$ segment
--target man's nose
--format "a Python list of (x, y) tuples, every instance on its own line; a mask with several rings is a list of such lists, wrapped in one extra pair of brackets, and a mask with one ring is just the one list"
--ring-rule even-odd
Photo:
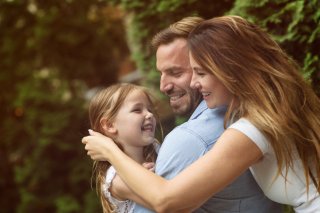
[(173, 87), (173, 85), (171, 81), (165, 77), (163, 76), (161, 76), (160, 83), (160, 91), (164, 93), (165, 93), (172, 89)]

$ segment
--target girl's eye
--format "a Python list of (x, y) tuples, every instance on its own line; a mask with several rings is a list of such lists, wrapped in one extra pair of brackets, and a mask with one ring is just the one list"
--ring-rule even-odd
[(132, 112), (136, 112), (137, 113), (141, 112), (141, 109), (140, 109), (136, 108), (138, 109), (133, 109)]

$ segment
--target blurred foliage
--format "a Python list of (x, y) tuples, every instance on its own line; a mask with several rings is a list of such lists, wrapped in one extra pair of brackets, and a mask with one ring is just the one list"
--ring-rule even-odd
[(320, 96), (320, 24), (320, 1), (316, 0), (298, 0), (294, 1), (290, 0), (265, 0), (261, 1), (253, 0), (236, 0), (234, 8), (228, 13), (239, 15), (257, 24), (262, 27), (273, 36), (274, 39), (285, 49), (288, 54), (298, 62), (302, 69), (301, 71), (304, 77), (310, 81), (316, 93)]
[(233, 0), (218, 0), (220, 1), (204, 0), (199, 1), (195, 0), (161, 0), (157, 1), (143, 0), (133, 0), (129, 1), (125, 0), (107, 0), (116, 5), (120, 5), (127, 13), (127, 29), (128, 44), (131, 49), (132, 58), (136, 63), (138, 68), (144, 72), (146, 76), (144, 83), (147, 87), (152, 88), (160, 95), (159, 90), (159, 73), (154, 71), (156, 70), (155, 65), (155, 55), (150, 44), (152, 38), (156, 33), (170, 24), (179, 20), (187, 16), (200, 16), (204, 18), (208, 18), (219, 15), (222, 15), (232, 7)]
[(124, 29), (121, 11), (101, 1), (69, 0), (27, 0), (9, 0), (0, 2), (0, 36), (1, 40), (0, 49), (0, 80), (1, 90), (0, 109), (2, 116), (0, 127), (2, 138), (0, 145), (1, 167), (0, 189), (2, 194), (0, 204), (2, 212), (96, 212), (101, 210), (98, 198), (90, 186), (91, 170), (92, 163), (86, 155), (80, 140), (86, 133), (88, 126), (85, 95), (87, 90), (92, 87), (114, 83), (117, 79), (117, 74), (121, 60), (130, 53), (124, 37)]
[[(309, 79), (318, 94), (320, 90), (319, 61), (320, 6), (317, 0), (292, 1), (284, 0), (221, 0), (217, 1), (207, 0), (161, 0), (157, 1), (143, 0), (54, 0), (1, 0), (0, 5), (0, 81), (1, 85), (0, 110), (2, 117), (0, 128), (3, 137), (0, 143), (0, 189), (2, 194), (0, 202), (2, 212), (101, 212), (98, 197), (90, 187), (91, 169), (91, 161), (85, 154), (80, 139), (86, 132), (88, 125), (85, 99), (88, 89), (98, 86), (111, 84), (117, 80), (117, 74), (121, 62), (130, 52), (139, 69), (143, 71), (146, 77), (144, 84), (158, 91), (159, 81), (158, 72), (154, 72), (155, 68), (155, 58), (150, 46), (150, 40), (155, 33), (172, 23), (186, 16), (198, 15), (207, 18), (231, 13), (240, 15), (258, 24), (267, 30), (294, 59), (301, 65), (304, 76)], [(126, 22), (125, 31), (122, 22)]]
[(318, 0), (265, 0), (261, 1), (253, 0), (238, 0), (234, 1), (228, 0), (215, 1), (205, 0), (189, 0), (185, 1), (179, 0), (161, 0), (157, 1), (143, 0), (109, 0), (114, 4), (119, 5), (130, 14), (129, 20), (130, 24), (127, 28), (127, 33), (132, 51), (133, 58), (136, 62), (139, 69), (145, 72), (147, 76), (145, 84), (150, 87), (159, 86), (159, 74), (155, 71), (155, 58), (150, 46), (150, 42), (153, 36), (160, 30), (172, 23), (186, 16), (198, 15), (204, 18), (210, 18), (226, 14), (230, 14), (239, 15), (259, 25), (267, 30), (274, 38), (301, 66), (304, 77), (310, 80), (316, 92), (320, 95), (320, 65), (319, 61), (320, 53), (319, 45), (320, 35), (320, 4)]

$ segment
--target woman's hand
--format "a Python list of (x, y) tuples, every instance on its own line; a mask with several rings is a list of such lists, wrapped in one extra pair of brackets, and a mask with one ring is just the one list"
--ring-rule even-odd
[(82, 138), (82, 143), (85, 144), (85, 150), (87, 150), (87, 154), (91, 157), (92, 160), (101, 161), (110, 161), (111, 156), (114, 151), (119, 149), (112, 139), (92, 130), (89, 130), (90, 135)]

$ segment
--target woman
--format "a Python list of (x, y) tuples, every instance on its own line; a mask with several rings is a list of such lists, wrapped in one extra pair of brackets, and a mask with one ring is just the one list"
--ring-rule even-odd
[[(222, 189), (249, 167), (257, 182), (268, 197), (276, 202), (292, 205), (296, 212), (320, 212), (319, 186), (320, 178), (320, 101), (312, 90), (299, 74), (297, 65), (293, 62), (269, 36), (258, 27), (237, 16), (223, 16), (201, 22), (191, 33), (188, 40), (190, 51), (190, 62), (193, 69), (193, 77), (191, 85), (200, 90), (209, 108), (227, 105), (228, 109), (225, 119), (226, 130), (212, 149), (204, 156), (172, 180), (165, 180), (145, 170), (130, 160), (124, 155), (105, 138), (97, 134), (83, 138), (86, 148), (93, 159), (98, 160), (108, 160), (116, 169), (121, 177), (133, 191), (143, 198), (154, 209), (159, 212), (192, 210), (203, 203), (208, 197)], [(93, 147), (98, 146), (100, 150)]]

